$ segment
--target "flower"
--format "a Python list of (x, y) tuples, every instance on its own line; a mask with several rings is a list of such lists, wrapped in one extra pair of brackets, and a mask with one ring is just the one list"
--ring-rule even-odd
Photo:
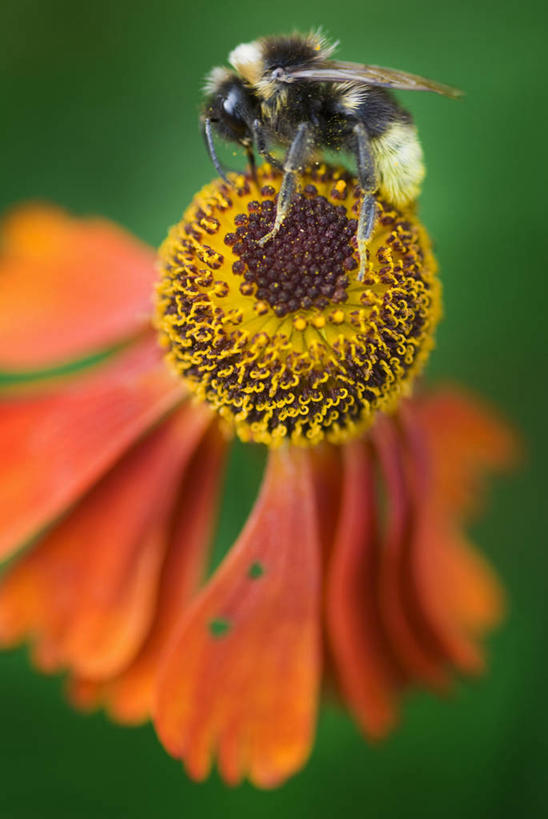
[[(412, 392), (413, 382), (427, 360), (440, 312), (440, 289), (428, 238), (411, 207), (403, 213), (382, 201), (363, 283), (356, 278), (355, 217), (360, 194), (348, 173), (321, 165), (311, 169), (282, 229), (261, 251), (255, 240), (270, 229), (281, 174), (264, 164), (257, 180), (237, 176), (231, 189), (219, 180), (203, 190), (162, 247), (153, 331), (149, 298), (156, 275), (152, 252), (107, 222), (72, 218), (55, 209), (31, 206), (15, 212), (4, 225), (1, 263), (0, 366), (6, 372), (42, 371), (41, 379), (9, 379), (0, 404), (0, 453), (4, 470), (0, 527), (0, 556), (8, 561), (0, 582), (0, 644), (7, 647), (29, 639), (35, 664), (44, 671), (67, 671), (70, 698), (83, 709), (103, 705), (114, 719), (127, 724), (153, 718), (161, 742), (197, 780), (207, 776), (214, 759), (228, 784), (249, 777), (257, 786), (274, 787), (304, 765), (312, 744), (322, 679), (336, 691), (368, 738), (382, 738), (397, 722), (403, 693), (418, 684), (443, 693), (456, 673), (479, 673), (484, 667), (483, 637), (501, 618), (504, 596), (492, 572), (462, 531), (478, 500), (486, 472), (508, 466), (514, 451), (513, 433), (488, 409), (456, 389)], [(258, 498), (240, 537), (211, 578), (205, 580), (223, 462), (230, 436), (268, 445), (268, 463)]]
[(161, 277), (156, 319), (171, 362), (200, 399), (210, 403), (242, 439), (273, 445), (288, 439), (292, 444), (310, 446), (323, 440), (342, 444), (370, 426), (378, 410), (392, 411), (423, 365), (432, 346), (432, 336), (440, 314), (440, 289), (429, 240), (411, 208), (403, 212), (379, 200), (378, 225), (369, 248), (371, 261), (365, 281), (357, 281), (356, 230), (361, 190), (347, 173), (320, 166), (303, 175), (303, 192), (295, 197), (290, 217), (264, 249), (256, 242), (272, 228), (275, 212), (275, 198), (282, 175), (267, 165), (260, 168), (257, 187), (243, 176), (232, 190), (221, 181), (203, 189), (183, 221), (172, 230), (161, 251)]

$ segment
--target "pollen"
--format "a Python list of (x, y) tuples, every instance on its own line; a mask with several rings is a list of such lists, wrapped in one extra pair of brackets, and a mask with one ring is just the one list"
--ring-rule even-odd
[(376, 412), (392, 412), (424, 366), (433, 345), (433, 334), (440, 315), (440, 287), (428, 238), (411, 207), (401, 210), (379, 199), (377, 223), (369, 245), (365, 280), (358, 282), (357, 221), (362, 194), (356, 180), (340, 168), (313, 166), (301, 175), (301, 186), (278, 233), (263, 246), (258, 242), (273, 226), (282, 174), (267, 163), (258, 169), (258, 184), (246, 175), (233, 175), (231, 187), (219, 179), (201, 191), (165, 241), (160, 252), (161, 277), (157, 290), (156, 323), (168, 360), (200, 400), (209, 403), (241, 439), (276, 446), (286, 439), (297, 445), (314, 445), (324, 440), (339, 444), (363, 432), (373, 422)]

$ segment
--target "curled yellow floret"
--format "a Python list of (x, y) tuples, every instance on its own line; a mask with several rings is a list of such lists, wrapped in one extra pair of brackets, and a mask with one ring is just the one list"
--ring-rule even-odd
[(169, 360), (201, 401), (207, 401), (242, 439), (274, 446), (285, 440), (298, 445), (314, 445), (324, 440), (339, 444), (361, 433), (371, 424), (377, 411), (392, 412), (423, 366), (433, 345), (433, 333), (440, 315), (440, 287), (428, 237), (411, 207), (401, 211), (379, 199), (377, 223), (369, 245), (366, 278), (359, 282), (356, 231), (361, 194), (357, 181), (342, 169), (318, 164), (301, 176), (301, 187), (279, 232), (263, 246), (257, 241), (272, 228), (282, 174), (267, 164), (258, 169), (257, 183), (247, 175), (234, 175), (232, 187), (219, 180), (205, 187), (195, 198), (180, 223), (173, 227), (160, 252), (161, 277), (157, 290), (156, 323)]

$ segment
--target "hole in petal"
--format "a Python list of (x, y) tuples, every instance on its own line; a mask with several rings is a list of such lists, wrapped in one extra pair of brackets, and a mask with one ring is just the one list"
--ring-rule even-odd
[(231, 628), (231, 623), (228, 619), (222, 618), (213, 618), (209, 623), (209, 631), (212, 636), (217, 639), (223, 637), (227, 635)]
[(255, 560), (249, 567), (248, 572), (248, 577), (251, 579), (257, 579), (263, 576), (265, 570), (263, 564)]

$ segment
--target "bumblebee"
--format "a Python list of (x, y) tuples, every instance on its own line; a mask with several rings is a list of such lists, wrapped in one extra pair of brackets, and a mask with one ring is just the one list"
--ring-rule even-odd
[[(392, 69), (331, 59), (336, 44), (329, 44), (319, 32), (306, 35), (273, 36), (238, 45), (228, 56), (233, 70), (217, 67), (210, 72), (206, 82), (206, 96), (201, 115), (202, 130), (211, 159), (218, 173), (229, 182), (215, 150), (214, 135), (244, 147), (253, 175), (255, 171), (255, 152), (284, 172), (273, 228), (259, 242), (264, 244), (273, 238), (285, 219), (297, 188), (299, 171), (319, 152), (325, 149), (348, 152), (354, 157), (358, 180), (363, 192), (357, 230), (358, 251), (360, 258), (359, 280), (363, 280), (366, 263), (366, 245), (376, 223), (376, 193), (400, 208), (418, 196), (424, 173), (422, 151), (411, 115), (401, 107), (388, 89), (431, 91), (451, 97), (461, 96), (460, 90), (411, 74)], [(278, 147), (287, 148), (282, 162), (272, 155), (271, 150)]]

